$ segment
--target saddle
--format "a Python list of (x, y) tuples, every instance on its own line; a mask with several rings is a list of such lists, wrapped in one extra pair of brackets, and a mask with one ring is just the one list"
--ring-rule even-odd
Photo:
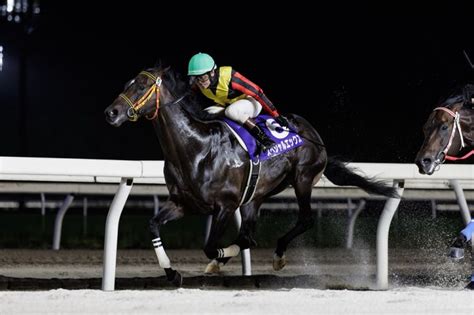
[(275, 142), (275, 145), (265, 150), (260, 150), (258, 146), (257, 142), (247, 129), (234, 121), (224, 117), (221, 118), (227, 126), (236, 137), (243, 149), (248, 152), (249, 156), (252, 161), (263, 161), (297, 148), (303, 144), (303, 139), (293, 130), (280, 126), (270, 115), (262, 114), (255, 118), (256, 123), (260, 126), (267, 136)]
[(251, 201), (255, 192), (259, 176), (261, 163), (260, 162), (282, 154), (295, 149), (303, 144), (303, 139), (293, 130), (281, 126), (269, 115), (262, 114), (253, 119), (256, 123), (269, 138), (273, 140), (276, 144), (266, 149), (261, 150), (256, 140), (246, 128), (232, 120), (225, 117), (220, 118), (234, 135), (242, 147), (249, 154), (250, 162), (249, 160), (250, 167), (247, 179), (247, 183), (242, 196), (242, 200), (240, 205), (244, 205)]

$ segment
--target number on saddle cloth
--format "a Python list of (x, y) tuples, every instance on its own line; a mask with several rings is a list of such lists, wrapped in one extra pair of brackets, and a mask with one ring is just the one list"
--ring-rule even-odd
[(279, 125), (274, 118), (268, 115), (260, 115), (254, 119), (269, 138), (270, 138), (275, 142), (274, 146), (260, 152), (257, 147), (257, 143), (254, 137), (249, 133), (247, 129), (235, 122), (227, 118), (223, 118), (223, 120), (229, 128), (236, 136), (243, 148), (249, 153), (249, 157), (254, 161), (258, 160), (262, 161), (279, 155), (285, 152), (295, 149), (303, 144), (303, 139), (294, 131)]

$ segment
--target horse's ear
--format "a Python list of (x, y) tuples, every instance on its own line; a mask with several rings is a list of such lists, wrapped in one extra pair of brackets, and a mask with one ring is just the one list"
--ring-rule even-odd
[(465, 58), (468, 64), (473, 71), (474, 69), (474, 64), (470, 57), (468, 52), (464, 48), (463, 53)]
[(160, 57), (155, 63), (154, 68), (162, 69), (161, 68), (163, 67), (163, 61)]
[(170, 63), (167, 62), (160, 58), (160, 60), (159, 58), (155, 64), (154, 68), (162, 70), (162, 72), (167, 72), (171, 67)]

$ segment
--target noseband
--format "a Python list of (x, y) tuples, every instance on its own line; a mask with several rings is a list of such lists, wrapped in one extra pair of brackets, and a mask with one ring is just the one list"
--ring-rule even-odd
[(451, 146), (457, 130), (458, 130), (459, 135), (461, 143), (461, 146), (458, 151), (465, 147), (465, 145), (461, 127), (460, 122), (460, 116), (459, 112), (454, 112), (449, 109), (445, 107), (436, 107), (433, 111), (441, 110), (447, 113), (454, 118), (454, 121), (452, 131), (448, 143), (443, 151), (438, 155), (437, 160), (440, 164), (444, 162), (444, 160), (455, 160), (467, 158), (469, 155), (464, 157), (458, 158), (447, 154)]

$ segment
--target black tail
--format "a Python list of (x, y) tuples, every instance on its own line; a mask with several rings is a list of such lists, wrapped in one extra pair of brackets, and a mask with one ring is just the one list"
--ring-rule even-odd
[(395, 188), (387, 185), (382, 181), (371, 178), (364, 177), (357, 174), (343, 162), (334, 158), (329, 157), (327, 165), (324, 174), (327, 178), (330, 181), (336, 185), (341, 186), (356, 186), (371, 194), (383, 195), (387, 197), (400, 198)]

